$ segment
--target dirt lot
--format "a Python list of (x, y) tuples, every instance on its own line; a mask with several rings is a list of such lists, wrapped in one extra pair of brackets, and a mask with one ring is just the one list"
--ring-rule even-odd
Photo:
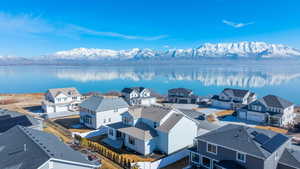
[(0, 108), (8, 109), (12, 111), (17, 111), (25, 114), (29, 114), (33, 116), (38, 116), (34, 114), (29, 110), (40, 106), (41, 104), (41, 102), (44, 96), (44, 93), (33, 93), (31, 94), (0, 94), (0, 96), (3, 96), (3, 99), (0, 100)]
[(83, 133), (92, 131), (93, 130), (86, 127), (82, 126), (79, 128), (74, 128), (74, 125), (76, 125), (80, 124), (79, 118), (81, 117), (78, 115), (73, 115), (75, 116), (70, 116), (58, 118), (52, 119), (51, 120), (60, 125), (64, 127), (70, 131), (71, 132), (76, 132)]
[(181, 169), (189, 165), (189, 158), (184, 158), (172, 164), (162, 168), (163, 169)]

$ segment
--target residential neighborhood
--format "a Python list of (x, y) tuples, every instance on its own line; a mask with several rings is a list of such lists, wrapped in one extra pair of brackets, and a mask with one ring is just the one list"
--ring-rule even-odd
[[(141, 169), (172, 168), (176, 165), (180, 168), (237, 169), (296, 169), (300, 167), (300, 140), (297, 128), (299, 120), (298, 106), (283, 98), (271, 94), (263, 97), (258, 96), (252, 91), (245, 89), (226, 88), (217, 95), (207, 96), (195, 95), (192, 90), (184, 88), (176, 88), (168, 90), (166, 95), (158, 99), (151, 94), (152, 90), (144, 87), (131, 87), (122, 89), (118, 94), (102, 94), (96, 91), (92, 94), (80, 93), (77, 89), (73, 88), (62, 88), (50, 89), (44, 94), (37, 95), (38, 100), (27, 105), (24, 101), (24, 109), (16, 109), (9, 104), (0, 108), (0, 155), (4, 157), (0, 165), (3, 169), (20, 168), (68, 168), (73, 169), (82, 168), (137, 168)], [(205, 103), (199, 98), (206, 98)], [(28, 161), (29, 157), (37, 160)], [(13, 163), (10, 159), (15, 159)]]

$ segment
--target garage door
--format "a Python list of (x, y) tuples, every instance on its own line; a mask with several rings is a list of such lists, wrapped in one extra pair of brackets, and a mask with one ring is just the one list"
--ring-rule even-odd
[(264, 122), (265, 119), (263, 115), (260, 115), (248, 113), (247, 120), (259, 122)]
[(179, 100), (179, 103), (187, 103), (187, 100), (183, 99)]
[(66, 106), (57, 106), (56, 108), (56, 112), (61, 112), (68, 111), (68, 107)]
[(238, 116), (239, 114), (239, 118), (244, 119), (246, 119), (246, 112), (242, 111), (239, 111)]

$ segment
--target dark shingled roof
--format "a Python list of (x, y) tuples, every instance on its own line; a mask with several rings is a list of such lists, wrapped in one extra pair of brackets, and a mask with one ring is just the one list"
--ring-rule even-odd
[(269, 95), (265, 96), (261, 99), (258, 100), (263, 103), (265, 105), (270, 107), (285, 108), (289, 107), (289, 106), (293, 105), (293, 103), (286, 100), (280, 97), (273, 95)]
[(290, 148), (286, 148), (281, 156), (280, 161), (279, 159), (279, 163), (286, 165), (292, 166), (296, 168), (300, 168), (300, 147), (298, 146), (293, 146)]
[(185, 88), (174, 88), (167, 91), (169, 92), (176, 93), (174, 92), (179, 93), (183, 93), (188, 94), (192, 93), (192, 90)]
[(229, 160), (223, 160), (219, 162), (218, 161), (217, 165), (226, 169), (244, 169), (246, 168), (235, 161)]
[[(231, 124), (222, 127), (205, 134), (197, 137), (197, 139), (207, 141), (212, 143), (244, 152), (248, 154), (254, 155), (263, 158), (267, 158), (273, 153), (269, 151), (270, 145), (272, 145), (271, 149), (275, 151), (288, 140), (290, 139), (286, 136), (269, 130), (267, 130), (252, 128), (246, 126)], [(270, 139), (260, 143), (260, 140), (256, 140), (255, 137), (258, 134), (263, 134), (269, 137)], [(276, 139), (274, 143), (272, 143), (274, 140), (271, 138), (276, 137), (280, 137), (277, 135), (281, 135), (279, 136), (286, 139), (281, 139), (279, 145)], [(263, 148), (265, 144), (268, 149)]]
[(22, 125), (20, 126), (28, 127), (38, 125), (41, 123), (40, 120), (34, 118), (28, 115), (24, 115), (18, 112), (15, 112), (3, 109), (0, 109), (0, 133), (4, 132), (13, 127), (17, 125)]
[(96, 96), (92, 96), (87, 99), (88, 100), (83, 101), (80, 105), (80, 107), (84, 108), (97, 112), (112, 110), (117, 109), (124, 108), (128, 108), (129, 106), (123, 98), (117, 97), (110, 97)]
[(231, 88), (227, 88), (223, 90), (223, 93), (225, 93), (229, 95), (232, 95), (236, 97), (244, 97), (249, 91), (250, 90), (236, 89)]
[(143, 87), (132, 87), (130, 88), (125, 88), (120, 92), (125, 93), (130, 93), (134, 90), (135, 90), (139, 93), (143, 91), (145, 88)]
[(73, 150), (61, 142), (53, 135), (40, 131), (20, 126), (16, 126), (5, 132), (0, 135), (0, 168), (3, 169), (19, 168), (22, 169), (35, 169), (39, 167), (51, 158), (58, 159), (75, 162), (87, 165), (93, 166), (93, 164), (82, 156), (80, 153)]

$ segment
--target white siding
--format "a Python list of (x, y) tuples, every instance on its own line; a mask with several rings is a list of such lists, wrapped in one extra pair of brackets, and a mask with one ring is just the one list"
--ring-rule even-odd
[(129, 110), (127, 109), (129, 108), (122, 108), (115, 111), (116, 110), (110, 110), (101, 112), (97, 112), (96, 115), (96, 128), (98, 128), (103, 125), (112, 124), (112, 123), (121, 122), (122, 120), (121, 114)]
[(154, 139), (153, 139), (149, 141), (145, 141), (138, 139), (134, 138), (135, 142), (135, 144), (133, 145), (129, 143), (129, 136), (127, 135), (125, 135), (124, 145), (130, 149), (135, 151), (141, 154), (146, 155), (150, 154), (155, 148), (155, 146), (156, 144)]
[(168, 144), (168, 154), (172, 153), (188, 146), (192, 145), (193, 143), (194, 138), (197, 136), (197, 125), (192, 121), (184, 117), (173, 127), (169, 133)]

